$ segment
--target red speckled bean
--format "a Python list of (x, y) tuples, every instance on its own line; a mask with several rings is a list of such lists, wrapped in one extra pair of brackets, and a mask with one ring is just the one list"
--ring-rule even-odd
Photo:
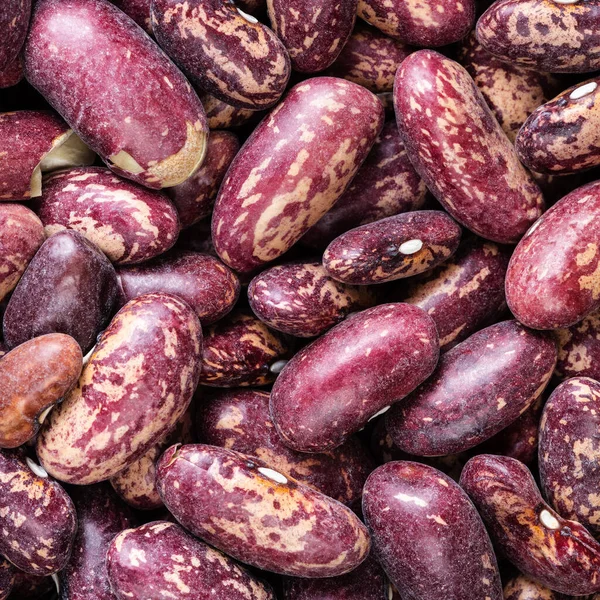
[(213, 240), (217, 252), (226, 264), (239, 271), (250, 271), (281, 256), (316, 222), (330, 209), (347, 187), (368, 153), (383, 125), (383, 106), (371, 92), (355, 84), (337, 78), (317, 77), (297, 85), (289, 92), (285, 99), (256, 129), (234, 160), (217, 197), (212, 222)]
[(0, 114), (0, 151), (2, 158), (0, 165), (0, 200), (26, 200), (42, 195), (42, 173), (56, 169), (93, 163), (95, 156), (59, 117), (48, 111), (20, 111)]
[(213, 598), (217, 600), (275, 600), (274, 594), (268, 587), (241, 568), (231, 559), (192, 537), (177, 524), (161, 521), (155, 521), (134, 529), (123, 531), (111, 542), (107, 556), (107, 568), (111, 587), (117, 600), (128, 600), (135, 598), (150, 600), (168, 598)]
[(70, 498), (60, 485), (44, 476), (35, 474), (19, 453), (0, 451), (0, 526), (2, 533), (0, 540), (0, 554), (7, 558), (21, 570), (36, 575), (49, 575), (60, 571), (66, 564), (69, 558), (77, 528), (75, 509)]
[(341, 446), (330, 452), (319, 454), (298, 453), (286, 447), (278, 436), (269, 413), (269, 393), (252, 390), (232, 390), (212, 396), (200, 406), (197, 415), (197, 427), (199, 438), (203, 443), (223, 447), (256, 457), (283, 474), (312, 487), (349, 506), (356, 506), (360, 501), (364, 483), (374, 464), (358, 439), (351, 437)]
[(504, 588), (504, 600), (567, 600), (566, 597), (553, 591), (527, 576), (523, 575), (518, 575), (508, 581)]
[(284, 335), (270, 329), (258, 319), (242, 312), (236, 311), (208, 328), (205, 332), (202, 368), (200, 383), (207, 386), (218, 387), (257, 386), (272, 383), (277, 374), (269, 369), (273, 364), (288, 357), (291, 349), (290, 342)]
[(152, 292), (164, 292), (179, 296), (195, 311), (203, 326), (214, 323), (230, 312), (239, 297), (240, 283), (236, 275), (216, 258), (205, 254), (185, 252), (173, 252), (139, 266), (123, 267), (117, 270), (125, 302), (144, 294)]
[(600, 534), (600, 496), (598, 492), (600, 481), (600, 446), (598, 442), (598, 433), (600, 429), (600, 383), (592, 379), (581, 377), (576, 377), (568, 380), (557, 387), (546, 403), (540, 427), (539, 462), (541, 487), (550, 504), (565, 518), (579, 521), (594, 535)]
[(239, 12), (234, 3), (224, 0), (153, 0), (151, 7), (153, 32), (159, 43), (188, 76), (193, 83), (213, 95), (234, 106), (256, 110), (266, 109), (274, 105), (283, 94), (290, 76), (290, 59), (283, 44), (271, 30), (254, 18), (248, 18)]
[(406, 43), (418, 46), (432, 47), (443, 46), (460, 40), (471, 30), (475, 20), (475, 0), (359, 0), (358, 15), (366, 21), (391, 37), (396, 38)]
[(381, 305), (353, 315), (303, 349), (286, 365), (275, 383), (271, 396), (271, 414), (278, 432), (286, 445), (295, 450), (306, 452), (320, 452), (337, 447), (351, 434), (363, 427), (367, 421), (384, 408), (407, 395), (433, 372), (438, 359), (439, 341), (433, 320), (417, 307), (399, 303)]
[(0, 204), (0, 302), (15, 288), (29, 263), (44, 241), (43, 225), (33, 211), (21, 205), (15, 204)]
[(533, 478), (527, 467), (515, 459), (489, 455), (480, 455), (471, 459), (463, 470), (460, 483), (471, 498), (481, 515), (496, 547), (523, 573), (532, 577), (551, 589), (566, 594), (584, 595), (600, 591), (600, 545), (579, 522), (564, 520), (544, 502)]
[(0, 600), (6, 600), (9, 596), (13, 588), (15, 580), (15, 567), (10, 562), (3, 558), (0, 558)]
[(97, 485), (70, 489), (77, 513), (78, 528), (70, 561), (60, 575), (61, 593), (61, 600), (116, 600), (109, 586), (106, 564), (106, 553), (113, 538), (123, 530), (133, 525), (135, 519), (106, 483)]
[(502, 590), (494, 550), (480, 517), (466, 495), (454, 481), (436, 469), (418, 463), (401, 461), (389, 463), (375, 470), (370, 476), (365, 486), (363, 500), (363, 512), (373, 539), (374, 547), (387, 574), (403, 598), (418, 600), (481, 600), (485, 598), (492, 600), (502, 600)]
[(48, 235), (64, 229), (73, 229), (81, 233), (94, 243), (116, 264), (131, 264), (148, 260), (168, 250), (175, 244), (179, 231), (179, 224), (176, 210), (164, 193), (148, 189), (116, 176), (108, 169), (96, 167), (65, 170), (45, 178), (43, 196), (36, 204), (37, 211)]
[(1, 70), (17, 57), (24, 43), (28, 28), (31, 10), (31, 0), (4, 0), (0, 8), (0, 31), (2, 31), (2, 35), (0, 39), (0, 68)]
[(375, 305), (375, 295), (369, 288), (345, 285), (329, 277), (323, 266), (316, 262), (299, 262), (272, 267), (264, 271), (252, 280), (248, 289), (248, 296), (252, 310), (268, 326), (288, 334), (300, 337), (311, 337), (319, 335), (342, 320), (350, 313)]
[(209, 128), (212, 130), (225, 129), (242, 125), (246, 123), (261, 113), (247, 109), (235, 107), (209, 94), (204, 93), (200, 95), (201, 100), (207, 117)]
[(395, 75), (399, 64), (415, 49), (383, 34), (378, 30), (363, 23), (357, 22), (353, 32), (336, 60), (327, 71), (328, 75), (343, 78), (363, 86), (375, 93), (392, 92)]
[(19, 55), (17, 58), (10, 62), (7, 66), (0, 70), (0, 89), (7, 88), (17, 85), (24, 77), (22, 55)]
[(560, 379), (566, 379), (570, 377), (590, 377), (594, 379), (600, 379), (600, 311), (595, 311), (573, 326), (563, 329), (559, 329), (554, 332), (558, 347), (558, 360), (555, 373)]
[(415, 211), (386, 218), (351, 230), (336, 238), (327, 248), (323, 256), (323, 265), (330, 276), (345, 283), (362, 285), (382, 283), (413, 276), (433, 268), (450, 257), (458, 247), (461, 235), (461, 228), (443, 211)]
[(428, 187), (448, 212), (458, 221), (482, 237), (501, 243), (516, 243), (543, 212), (544, 202), (538, 186), (520, 163), (512, 145), (495, 119), (474, 82), (465, 69), (455, 62), (434, 51), (422, 50), (412, 54), (400, 65), (395, 83), (394, 101), (399, 130), (404, 140), (409, 157)]
[(531, 406), (544, 390), (552, 375), (556, 362), (557, 352), (553, 338), (540, 332), (529, 331), (516, 321), (505, 321), (478, 332), (443, 355), (434, 374), (410, 396), (389, 411), (386, 424), (395, 443), (400, 449), (415, 455), (436, 456), (462, 452), (486, 440), (512, 423)]
[(508, 305), (515, 317), (525, 325), (538, 329), (555, 329), (571, 326), (600, 307), (600, 279), (597, 231), (600, 227), (600, 181), (579, 188), (569, 194), (551, 208), (527, 233), (512, 255), (506, 277), (506, 297)]
[(265, 570), (287, 575), (314, 578), (337, 576), (350, 572), (367, 558), (370, 548), (370, 540), (366, 528), (349, 508), (317, 491), (285, 477), (257, 459), (226, 449), (203, 445), (174, 446), (167, 450), (159, 462), (157, 476), (159, 491), (167, 508), (184, 527), (210, 544), (239, 560)]
[(37, 453), (46, 470), (62, 481), (79, 485), (86, 485), (108, 479), (142, 456), (169, 431), (187, 408), (198, 382), (202, 344), (201, 328), (195, 313), (181, 300), (169, 294), (155, 293), (136, 298), (122, 308), (102, 335), (75, 388), (51, 414), (38, 437)]
[(152, 34), (152, 28), (150, 10), (151, 0), (110, 0), (112, 4), (116, 5), (118, 7), (129, 16), (141, 27), (149, 34)]
[(274, 31), (281, 38), (289, 53), (295, 71), (312, 73), (324, 70), (337, 58), (351, 33), (355, 22), (358, 0), (311, 0), (310, 2), (293, 0), (267, 0), (268, 12)]
[(24, 52), (26, 78), (65, 119), (84, 141), (118, 174), (155, 189), (177, 185), (193, 174), (203, 160), (206, 151), (208, 128), (201, 103), (185, 78), (151, 39), (125, 14), (105, 0), (37, 0)]
[(600, 68), (600, 34), (596, 27), (600, 12), (600, 3), (596, 0), (567, 2), (558, 2), (550, 0), (498, 0), (479, 19), (477, 25), (477, 38), (487, 50), (509, 62), (520, 64), (534, 70), (569, 73), (594, 71)]
[(302, 238), (302, 243), (316, 249), (323, 249), (338, 236), (353, 228), (401, 213), (419, 209), (424, 203), (427, 190), (425, 185), (414, 169), (407, 155), (395, 121), (388, 121), (384, 126), (373, 147), (348, 189), (335, 204)]
[(6, 342), (11, 349), (41, 335), (52, 333), (62, 333), (72, 336), (86, 353), (92, 348), (101, 330), (105, 327), (117, 306), (119, 291), (119, 286), (115, 270), (106, 256), (77, 231), (68, 230), (55, 233), (44, 242), (32, 260), (9, 300), (3, 319), (3, 334)]
[(486, 241), (467, 237), (453, 256), (437, 268), (398, 287), (398, 296), (404, 302), (416, 305), (426, 311), (435, 321), (440, 339), (440, 345), (442, 352), (448, 350), (480, 329), (490, 324), (506, 307), (504, 288), (504, 282), (510, 254), (508, 249)]
[(173, 203), (178, 213), (181, 227), (186, 228), (206, 217), (210, 214), (220, 186), (230, 165), (238, 151), (240, 146), (238, 138), (235, 134), (225, 131), (212, 131), (209, 138), (206, 157), (201, 167), (189, 178), (185, 182), (167, 190), (167, 194)]

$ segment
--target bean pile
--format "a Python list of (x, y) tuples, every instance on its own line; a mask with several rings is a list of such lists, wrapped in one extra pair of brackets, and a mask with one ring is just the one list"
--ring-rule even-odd
[(0, 13), (0, 600), (600, 600), (600, 76), (600, 0), (174, 0), (1, 0)]

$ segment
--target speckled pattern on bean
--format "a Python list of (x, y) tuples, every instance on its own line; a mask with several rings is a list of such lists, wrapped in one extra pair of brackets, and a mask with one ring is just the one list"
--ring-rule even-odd
[(209, 94), (203, 93), (200, 96), (207, 118), (210, 130), (225, 129), (242, 125), (248, 122), (256, 116), (260, 116), (262, 113), (247, 109), (235, 107)]
[(554, 374), (561, 379), (567, 379), (571, 377), (590, 377), (600, 381), (600, 311), (595, 311), (576, 324), (568, 328), (554, 330), (554, 335), (556, 339), (558, 348), (558, 361)]
[[(553, 591), (527, 576), (521, 574), (510, 579), (504, 587), (504, 600), (567, 600), (564, 596)], [(594, 600), (593, 597), (587, 600)]]
[(148, 33), (152, 33), (150, 10), (151, 0), (109, 0), (129, 16)]
[(32, 0), (4, 0), (0, 8), (0, 31), (2, 31), (2, 36), (0, 40), (0, 69), (4, 68), (5, 66), (16, 58), (21, 49), (26, 37), (30, 17)]
[(15, 579), (15, 567), (10, 562), (3, 558), (0, 558), (0, 600), (6, 600), (12, 591)]

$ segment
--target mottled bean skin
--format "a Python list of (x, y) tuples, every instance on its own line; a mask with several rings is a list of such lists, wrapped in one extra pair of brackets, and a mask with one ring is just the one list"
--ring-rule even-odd
[(371, 474), (365, 486), (363, 498), (363, 513), (373, 539), (374, 548), (388, 576), (404, 598), (418, 600), (502, 600), (500, 577), (492, 544), (478, 514), (466, 495), (454, 481), (434, 468), (414, 462), (398, 461), (381, 466)]
[(490, 52), (511, 63), (516, 63), (537, 71), (576, 73), (594, 71), (600, 68), (600, 33), (595, 26), (600, 16), (600, 3), (596, 0), (563, 4), (549, 0), (498, 0), (478, 20), (476, 31), (479, 42)]
[(463, 470), (460, 483), (479, 511), (495, 545), (522, 573), (530, 576), (551, 589), (565, 594), (584, 595), (600, 591), (600, 545), (579, 522), (564, 520), (543, 501), (534, 479), (525, 465), (512, 458), (488, 455), (480, 455), (471, 459)]
[(54, 481), (37, 475), (26, 465), (23, 456), (14, 452), (0, 451), (0, 526), (2, 533), (0, 540), (0, 554), (4, 556), (20, 569), (30, 574), (43, 576), (58, 572), (65, 566), (69, 558), (77, 528), (75, 509), (71, 500), (65, 491)]
[(150, 9), (151, 0), (109, 0), (124, 12), (149, 34), (152, 34), (152, 29)]
[[(574, 173), (600, 165), (600, 156), (598, 128), (600, 124), (600, 88), (597, 87), (580, 98), (570, 97), (580, 88), (586, 89), (584, 83), (572, 87), (561, 93), (555, 98), (539, 107), (525, 122), (516, 139), (516, 149), (520, 159), (526, 166), (537, 172), (563, 174)], [(586, 82), (598, 86), (600, 79)]]
[(220, 186), (230, 165), (238, 151), (240, 146), (238, 138), (235, 134), (225, 131), (212, 131), (209, 138), (206, 157), (200, 168), (189, 178), (184, 182), (167, 190), (167, 194), (173, 203), (178, 213), (182, 229), (188, 227), (210, 215), (215, 200)]
[(0, 70), (0, 89), (8, 88), (17, 85), (22, 80), (24, 75), (23, 70), (23, 62), (22, 57), (20, 54), (17, 58), (10, 62), (7, 66)]
[(577, 188), (548, 210), (517, 246), (511, 258), (506, 277), (506, 297), (509, 308), (516, 318), (528, 327), (539, 329), (553, 329), (570, 327), (600, 307), (600, 273), (597, 232), (600, 227), (600, 181)]
[(202, 105), (187, 80), (152, 40), (125, 14), (105, 0), (37, 0), (24, 52), (26, 78), (63, 117), (87, 145), (100, 155), (109, 167), (120, 175), (154, 189), (177, 185), (193, 174), (203, 160), (206, 150), (208, 129)]
[(206, 254), (187, 251), (175, 251), (141, 265), (129, 267), (121, 267), (118, 272), (125, 302), (144, 294), (152, 292), (164, 292), (179, 296), (194, 310), (203, 326), (214, 323), (231, 311), (240, 294), (240, 282), (236, 275), (217, 259)]
[[(516, 243), (543, 212), (544, 201), (538, 186), (519, 161), (512, 145), (502, 130), (467, 71), (457, 63), (434, 51), (422, 50), (410, 55), (398, 68), (394, 93), (394, 101), (398, 127), (413, 165), (435, 197), (455, 219), (481, 237), (501, 243)], [(465, 135), (467, 129), (472, 131)]]
[(408, 44), (424, 47), (435, 47), (447, 45), (463, 38), (471, 29), (475, 21), (475, 0), (359, 0), (358, 11), (358, 16), (379, 29), (385, 34)]
[(276, 266), (264, 271), (252, 280), (247, 291), (251, 308), (258, 317), (270, 327), (288, 334), (300, 337), (309, 337), (318, 336), (353, 312), (375, 305), (375, 294), (365, 287), (358, 287), (346, 285), (331, 278), (319, 262), (300, 262)]
[(302, 238), (302, 243), (316, 249), (322, 250), (339, 235), (353, 228), (401, 213), (419, 209), (425, 203), (426, 186), (412, 166), (394, 120), (386, 122), (373, 147), (348, 189), (335, 204)]
[(565, 518), (578, 521), (596, 536), (600, 533), (600, 498), (598, 491), (600, 480), (600, 447), (597, 441), (600, 428), (600, 383), (592, 379), (583, 377), (575, 377), (564, 382), (555, 389), (545, 406), (540, 427), (539, 462), (541, 487), (550, 504)]
[(235, 311), (220, 322), (211, 326), (205, 331), (204, 346), (200, 384), (215, 387), (258, 386), (272, 383), (277, 375), (270, 371), (270, 366), (277, 361), (285, 359), (289, 356), (291, 349), (290, 341), (283, 335), (270, 329), (257, 318), (241, 312)]
[[(78, 144), (79, 149), (83, 146), (66, 124), (55, 114), (49, 111), (19, 111), (0, 114), (0, 151), (2, 158), (0, 165), (0, 201), (21, 201), (40, 196), (42, 192), (42, 172), (59, 167), (74, 166), (70, 163), (54, 165), (42, 162), (51, 152), (66, 144)], [(84, 149), (82, 153), (73, 159), (82, 158), (79, 164), (86, 165), (94, 161), (95, 153)]]
[(552, 376), (556, 362), (557, 352), (553, 338), (542, 333), (528, 330), (514, 320), (493, 325), (475, 334), (443, 355), (433, 375), (402, 402), (393, 407), (387, 415), (386, 425), (396, 445), (402, 450), (415, 455), (436, 456), (462, 452), (488, 439), (512, 423), (531, 406), (543, 391)]
[(43, 195), (36, 203), (36, 210), (44, 225), (47, 235), (66, 229), (73, 229), (80, 232), (101, 249), (114, 264), (132, 264), (148, 260), (168, 250), (175, 244), (179, 231), (178, 214), (165, 193), (148, 189), (114, 175), (110, 170), (99, 167), (89, 167), (62, 171), (45, 178)]
[(383, 107), (375, 95), (356, 84), (335, 78), (317, 77), (296, 85), (279, 105), (254, 131), (234, 160), (217, 197), (212, 222), (213, 240), (217, 252), (224, 262), (238, 271), (250, 271), (281, 256), (315, 223), (330, 209), (347, 187), (371, 148), (383, 124)]
[(13, 588), (15, 579), (15, 567), (10, 562), (3, 558), (0, 558), (0, 600), (6, 600), (9, 596)]
[[(386, 218), (351, 230), (336, 238), (327, 248), (323, 256), (323, 265), (330, 276), (339, 281), (350, 284), (363, 285), (382, 283), (413, 276), (431, 269), (448, 259), (457, 249), (460, 241), (461, 229), (452, 218), (442, 211), (414, 211)], [(416, 241), (421, 243), (421, 248), (415, 251), (411, 247), (404, 251), (405, 244), (409, 245)]]
[(233, 560), (194, 538), (176, 524), (163, 521), (154, 521), (137, 528), (123, 531), (111, 542), (107, 556), (107, 566), (110, 585), (117, 600), (128, 600), (132, 598), (143, 598), (147, 600), (161, 600), (165, 598), (190, 599), (211, 598), (233, 600), (276, 600), (273, 592), (264, 584), (236, 564)]
[(283, 600), (389, 600), (388, 591), (389, 584), (383, 570), (376, 560), (371, 557), (349, 574), (334, 578), (314, 579), (288, 578), (284, 583), (284, 593)]
[(285, 90), (291, 70), (289, 57), (283, 44), (271, 30), (256, 20), (251, 21), (240, 14), (234, 4), (225, 0), (153, 0), (151, 7), (153, 33), (161, 46), (186, 74), (195, 85), (233, 106), (257, 110), (270, 108), (277, 102)]
[(77, 342), (71, 337), (61, 334), (49, 334), (31, 340), (19, 346), (0, 359), (0, 448), (16, 448), (34, 437), (39, 429), (44, 411), (58, 402), (68, 393), (78, 380), (82, 367), (82, 352)]
[(333, 63), (344, 46), (352, 31), (355, 21), (358, 4), (358, 0), (310, 0), (309, 2), (293, 0), (267, 0), (268, 12), (273, 29), (283, 42), (290, 56), (293, 70), (308, 73), (314, 73), (323, 70)]
[(110, 543), (115, 536), (135, 523), (135, 519), (106, 483), (92, 486), (85, 486), (71, 489), (70, 494), (74, 502), (78, 520), (78, 531), (74, 542), (72, 555), (65, 569), (60, 573), (61, 600), (115, 600), (107, 579), (106, 554)]
[(489, 107), (510, 141), (514, 143), (517, 133), (530, 114), (541, 105), (551, 99), (560, 89), (558, 80), (549, 73), (530, 70), (518, 65), (503, 61), (487, 51), (478, 41), (474, 31), (462, 43), (459, 50), (459, 61), (472, 77)]
[(600, 311), (595, 311), (573, 326), (563, 329), (557, 329), (554, 333), (558, 348), (558, 358), (555, 375), (561, 379), (567, 379), (571, 377), (590, 377), (594, 379), (600, 379)]
[(251, 110), (235, 107), (209, 94), (204, 93), (200, 95), (201, 100), (206, 114), (209, 127), (211, 130), (226, 129), (242, 125), (251, 120), (256, 114), (261, 114)]
[(220, 393), (210, 397), (199, 406), (197, 416), (197, 430), (200, 441), (207, 444), (226, 448), (256, 457), (283, 474), (314, 488), (343, 503), (355, 507), (359, 504), (364, 483), (374, 464), (358, 439), (352, 437), (340, 447), (327, 453), (306, 455), (287, 448), (277, 434), (269, 413), (269, 394), (261, 391), (237, 389)]
[(432, 373), (438, 360), (439, 341), (433, 320), (420, 309), (404, 303), (381, 305), (352, 315), (295, 355), (286, 365), (273, 386), (271, 397), (271, 414), (279, 435), (288, 447), (301, 452), (321, 452), (335, 448), (344, 442), (348, 436), (362, 428), (368, 420), (385, 407), (407, 395)]
[(2, 37), (0, 40), (0, 69), (2, 69), (17, 57), (24, 43), (28, 28), (31, 10), (31, 0), (5, 0), (0, 7), (0, 31), (2, 31)]
[(51, 414), (38, 437), (37, 453), (46, 470), (62, 481), (79, 485), (86, 485), (109, 479), (143, 455), (170, 430), (187, 408), (198, 382), (202, 344), (201, 328), (195, 313), (181, 300), (169, 294), (155, 293), (136, 298), (122, 308), (102, 335), (75, 388)]
[(361, 22), (357, 22), (351, 35), (337, 58), (327, 71), (327, 75), (343, 78), (363, 86), (375, 93), (392, 92), (395, 74), (399, 65), (414, 49), (381, 33), (380, 31)]
[(15, 288), (27, 266), (45, 239), (42, 223), (33, 211), (21, 205), (15, 204), (0, 204), (0, 302)]
[[(370, 548), (370, 539), (365, 527), (349, 508), (313, 489), (270, 471), (268, 465), (257, 459), (226, 449), (203, 445), (171, 446), (160, 459), (157, 473), (158, 489), (167, 508), (184, 527), (208, 543), (241, 561), (265, 570), (286, 575), (314, 578), (338, 576), (351, 571), (367, 558)], [(190, 503), (193, 494), (195, 501)]]
[(504, 600), (567, 600), (564, 596), (553, 591), (527, 576), (521, 574), (509, 580), (504, 588)]
[(50, 333), (64, 333), (74, 338), (86, 354), (95, 343), (97, 336), (106, 325), (117, 306), (119, 288), (116, 272), (106, 256), (78, 232), (70, 230), (57, 232), (45, 241), (32, 260), (9, 300), (3, 319), (4, 338), (11, 349), (38, 336)]
[(434, 320), (440, 337), (440, 347), (442, 351), (447, 351), (480, 329), (490, 324), (506, 307), (504, 288), (504, 281), (510, 256), (509, 249), (484, 240), (466, 237), (453, 257), (435, 269), (398, 286), (398, 297), (404, 302), (418, 306), (427, 312)]

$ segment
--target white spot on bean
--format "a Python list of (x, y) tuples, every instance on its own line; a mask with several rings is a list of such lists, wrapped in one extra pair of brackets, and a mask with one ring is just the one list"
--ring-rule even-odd
[(251, 15), (246, 13), (239, 8), (237, 8), (237, 12), (246, 20), (251, 23), (255, 24), (258, 23), (258, 19)]
[(598, 86), (597, 82), (592, 81), (578, 87), (570, 94), (569, 98), (572, 100), (576, 100), (581, 98), (595, 91)]
[(428, 503), (420, 498), (413, 496), (408, 495), (401, 493), (397, 493), (394, 497), (399, 500), (406, 503), (412, 503), (420, 507), (424, 507), (428, 506)]
[(544, 509), (539, 516), (540, 522), (547, 528), (552, 530), (556, 530), (560, 529), (560, 523), (549, 511)]
[(279, 374), (284, 368), (289, 361), (285, 360), (280, 360), (275, 362), (271, 365), (269, 369), (271, 373), (275, 374)]
[(29, 467), (34, 473), (40, 477), (44, 478), (48, 478), (48, 474), (44, 468), (36, 463), (30, 458), (26, 456), (26, 462)]
[(414, 239), (403, 243), (399, 249), (400, 253), (407, 255), (410, 255), (420, 251), (423, 246), (422, 240), (418, 239)]
[(389, 406), (387, 406), (382, 409), (369, 418), (369, 422), (370, 421), (381, 415), (386, 413), (391, 407), (391, 405)]
[(283, 484), (287, 484), (288, 480), (285, 476), (278, 472), (272, 469), (264, 467), (259, 467), (258, 470), (261, 474), (270, 479), (278, 483)]

